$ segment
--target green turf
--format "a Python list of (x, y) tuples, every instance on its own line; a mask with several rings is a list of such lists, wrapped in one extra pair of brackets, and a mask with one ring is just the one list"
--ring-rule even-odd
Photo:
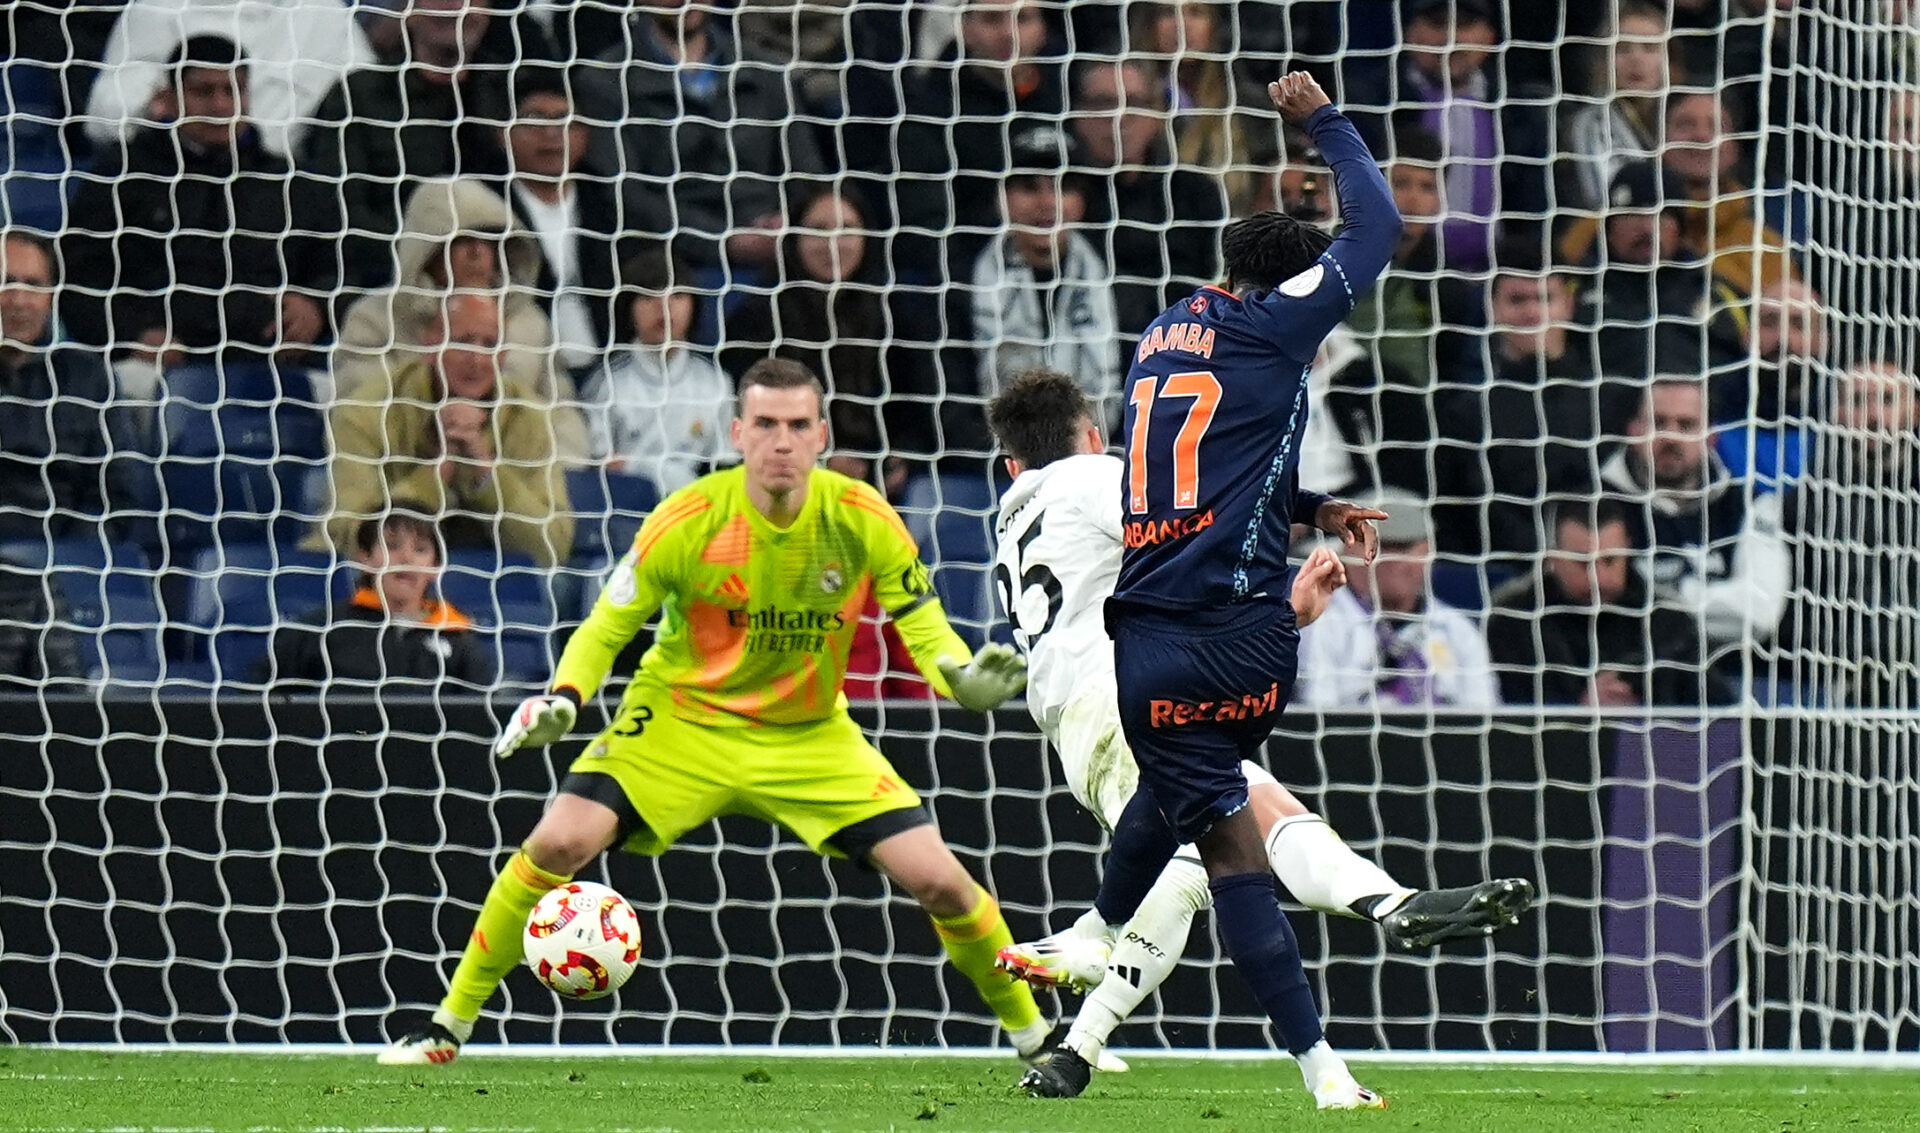
[(1796, 1133), (1920, 1129), (1920, 1079), (1896, 1072), (1763, 1068), (1631, 1069), (1363, 1067), (1363, 1078), (1391, 1097), (1386, 1113), (1314, 1115), (1291, 1063), (1141, 1059), (1131, 1074), (1100, 1076), (1087, 1096), (1075, 1101), (1039, 1101), (1014, 1094), (1012, 1061), (886, 1056), (858, 1059), (700, 1058), (466, 1059), (448, 1068), (379, 1068), (367, 1057), (176, 1053), (107, 1054), (0, 1048), (0, 1130), (63, 1130), (512, 1131), (717, 1130), (1084, 1130), (1094, 1133), (1191, 1130), (1205, 1133), (1312, 1128), (1385, 1130), (1610, 1133), (1615, 1130)]

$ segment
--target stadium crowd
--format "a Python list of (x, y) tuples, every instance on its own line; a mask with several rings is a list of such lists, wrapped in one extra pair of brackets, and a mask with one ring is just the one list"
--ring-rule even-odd
[[(805, 362), (830, 384), (834, 468), (884, 489), (915, 529), (948, 609), (977, 635), (992, 633), (989, 518), (998, 488), (983, 405), (1013, 374), (1042, 364), (1072, 375), (1118, 427), (1126, 362), (1139, 331), (1168, 303), (1215, 279), (1222, 222), (1264, 207), (1333, 222), (1332, 182), (1313, 147), (1265, 109), (1260, 86), (1290, 66), (1316, 71), (1380, 156), (1407, 225), (1388, 275), (1327, 343), (1313, 371), (1303, 483), (1389, 505), (1386, 550), (1308, 639), (1300, 698), (1318, 707), (1702, 706), (1740, 701), (1915, 705), (1912, 648), (1896, 642), (1920, 597), (1913, 548), (1920, 437), (1914, 344), (1876, 314), (1914, 303), (1915, 228), (1898, 210), (1920, 181), (1920, 94), (1894, 91), (1874, 105), (1857, 208), (1810, 200), (1812, 94), (1797, 81), (1806, 53), (1847, 53), (1861, 67), (1917, 41), (1811, 34), (1817, 6), (1774, 0), (1313, 3), (983, 0), (637, 0), (624, 4), (454, 0), (107, 0), (8, 11), (6, 205), (0, 288), (0, 682), (175, 680), (202, 684), (533, 681), (656, 499), (725, 462), (734, 381), (769, 354)], [(919, 694), (877, 624), (854, 666), (866, 694)], [(1845, 270), (1814, 256), (1845, 213)]]

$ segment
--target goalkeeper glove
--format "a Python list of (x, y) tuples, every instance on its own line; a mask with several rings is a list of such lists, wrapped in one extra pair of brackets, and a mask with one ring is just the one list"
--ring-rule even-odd
[(938, 663), (956, 702), (973, 711), (988, 712), (1023, 690), (1026, 684), (1026, 662), (1011, 646), (991, 642), (978, 651), (970, 662), (964, 665), (950, 657), (942, 657)]
[(577, 713), (575, 701), (561, 693), (550, 693), (527, 698), (514, 710), (493, 747), (496, 758), (506, 758), (526, 746), (544, 746), (566, 735), (573, 728)]

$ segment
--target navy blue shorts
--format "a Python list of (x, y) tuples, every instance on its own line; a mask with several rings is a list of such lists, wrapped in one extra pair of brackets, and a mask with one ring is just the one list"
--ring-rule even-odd
[(1284, 602), (1257, 602), (1215, 611), (1164, 613), (1115, 606), (1108, 609), (1108, 627), (1114, 641), (1119, 708), (1123, 731), (1139, 767), (1140, 780), (1182, 841), (1192, 842), (1220, 820), (1248, 805), (1248, 788), (1240, 762), (1253, 758), (1275, 727), (1289, 699), (1296, 674), (1299, 636), (1292, 608)]

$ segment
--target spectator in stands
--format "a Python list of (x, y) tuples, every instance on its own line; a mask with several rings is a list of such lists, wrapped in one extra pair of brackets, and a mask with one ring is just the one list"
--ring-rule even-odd
[(1219, 277), (1218, 231), (1226, 212), (1217, 175), (1173, 166), (1164, 119), (1167, 109), (1165, 87), (1145, 63), (1083, 60), (1070, 68), (1072, 129), (1079, 145), (1073, 157), (1098, 173), (1085, 180), (1086, 211), (1079, 230), (1104, 248), (1115, 277), (1114, 302), (1121, 333), (1136, 336), (1172, 303)]
[(88, 674), (75, 636), (63, 623), (71, 621), (44, 571), (16, 564), (0, 554), (0, 693), (41, 693), (65, 681), (84, 679)]
[(1591, 281), (1578, 298), (1581, 325), (1597, 326), (1598, 350), (1609, 371), (1633, 379), (1652, 374), (1657, 353), (1676, 371), (1703, 368), (1706, 354), (1703, 320), (1712, 286), (1696, 247), (1684, 237), (1676, 211), (1681, 189), (1673, 174), (1654, 162), (1627, 162), (1615, 176), (1604, 224), (1604, 245), (1583, 244), (1576, 224), (1561, 244), (1563, 252), (1576, 252)]
[(1047, 31), (1040, 5), (1024, 0), (964, 0), (959, 37), (934, 63), (912, 72), (904, 82), (904, 115), (895, 139), (888, 131), (850, 135), (847, 153), (863, 170), (888, 177), (894, 193), (894, 216), (902, 231), (894, 241), (895, 269), (916, 283), (966, 279), (979, 253), (1001, 222), (1000, 182), (1009, 166), (1011, 139), (1018, 121), (1059, 116), (1064, 104), (1058, 61), (1046, 57)]
[[(1487, 0), (1408, 0), (1400, 7), (1405, 19), (1393, 126), (1419, 125), (1440, 139), (1445, 157), (1445, 208), (1438, 234), (1438, 259), (1450, 270), (1477, 270), (1489, 264), (1496, 223), (1505, 216), (1543, 222), (1548, 204), (1544, 173), (1549, 129), (1540, 100), (1505, 88), (1496, 49), (1501, 37)], [(1374, 152), (1384, 151), (1386, 128), (1374, 122)]]
[(673, 232), (680, 255), (698, 269), (760, 270), (773, 264), (777, 251), (774, 232), (782, 216), (781, 181), (825, 171), (814, 124), (798, 114), (798, 100), (787, 75), (781, 68), (742, 59), (728, 27), (708, 6), (685, 0), (644, 0), (627, 19), (628, 38), (579, 71), (579, 108), (602, 125), (590, 143), (589, 162), (594, 173), (621, 178), (628, 206), (628, 227), (655, 233)]
[(1142, 2), (1130, 5), (1129, 40), (1131, 48), (1150, 62), (1171, 115), (1174, 155), (1180, 168), (1205, 173), (1226, 195), (1227, 215), (1240, 216), (1275, 207), (1269, 170), (1278, 165), (1270, 122), (1242, 107), (1265, 105), (1259, 97), (1242, 100), (1230, 62), (1236, 55), (1232, 20), (1222, 20), (1223, 7), (1212, 0), (1179, 0), (1173, 3)]
[(261, 662), (261, 683), (337, 686), (343, 684), (420, 684), (437, 687), (447, 680), (471, 686), (490, 685), (496, 668), (467, 616), (434, 595), (445, 557), (432, 513), (417, 502), (401, 500), (384, 514), (363, 520), (355, 527), (351, 555), (362, 571), (350, 600), (343, 606), (315, 609), (274, 631), (270, 656)]
[(1780, 533), (1781, 513), (1777, 494), (1753, 494), (1749, 485), (1730, 476), (1709, 445), (1706, 387), (1698, 377), (1656, 376), (1628, 430), (1630, 441), (1602, 470), (1603, 487), (1626, 503), (1635, 546), (1644, 553), (1653, 582), (1663, 590), (1670, 590), (1701, 625), (1707, 647), (1706, 661), (1737, 680), (1743, 651), (1771, 638), (1785, 608), (1791, 573), (1790, 555)]
[[(1350, 448), (1361, 454), (1365, 485), (1392, 485), (1423, 496), (1432, 490), (1433, 399), (1437, 391), (1457, 378), (1461, 361), (1458, 335), (1445, 329), (1476, 322), (1465, 285), (1444, 277), (1438, 266), (1435, 223), (1442, 210), (1439, 189), (1441, 154), (1438, 140), (1417, 126), (1400, 127), (1388, 176), (1405, 225), (1393, 259), (1377, 286), (1362, 293), (1347, 320), (1361, 353), (1331, 378), (1325, 409)], [(1316, 172), (1315, 181), (1331, 186), (1331, 176)], [(1321, 219), (1321, 207), (1316, 200), (1311, 218)], [(1291, 160), (1318, 161), (1317, 153), (1296, 158)], [(1329, 204), (1323, 218), (1330, 221), (1334, 215)]]
[(1443, 155), (1437, 137), (1423, 130), (1409, 126), (1396, 132), (1389, 181), (1405, 223), (1394, 257), (1378, 285), (1359, 296), (1347, 321), (1370, 354), (1375, 372), (1358, 385), (1384, 384), (1427, 391), (1446, 379), (1442, 371), (1460, 362), (1451, 350), (1443, 357), (1437, 336), (1443, 322), (1457, 323), (1466, 317), (1460, 291), (1442, 287), (1435, 222), (1443, 210), (1440, 184)]
[(1799, 271), (1788, 254), (1784, 215), (1779, 194), (1764, 194), (1748, 185), (1739, 170), (1742, 157), (1732, 108), (1716, 90), (1698, 90), (1675, 94), (1667, 102), (1662, 163), (1677, 179), (1683, 193), (1682, 206), (1676, 210), (1684, 240), (1707, 256), (1714, 276), (1742, 301), (1754, 295), (1763, 286), (1777, 286), (1781, 278), (1799, 278)]
[(183, 42), (202, 35), (231, 40), (252, 63), (248, 111), (262, 147), (281, 157), (294, 155), (311, 117), (324, 97), (351, 70), (374, 62), (371, 48), (353, 19), (352, 5), (338, 0), (129, 0), (109, 35), (100, 72), (88, 93), (86, 134), (98, 147), (111, 147), (130, 139), (141, 126), (169, 122), (174, 112), (165, 101), (174, 83), (169, 58)]
[(728, 440), (735, 385), (709, 354), (688, 345), (696, 307), (687, 269), (660, 244), (641, 252), (622, 266), (623, 327), (630, 344), (611, 353), (603, 368), (585, 381), (581, 394), (589, 422), (591, 458), (608, 468), (649, 478), (665, 495), (708, 472), (731, 449)]
[(1777, 641), (1781, 682), (1808, 692), (1816, 703), (1903, 707), (1915, 704), (1913, 597), (1920, 592), (1920, 541), (1916, 541), (1912, 501), (1920, 495), (1920, 378), (1894, 358), (1871, 353), (1836, 376), (1831, 386), (1829, 426), (1784, 503), (1783, 533), (1794, 559), (1793, 595)]
[[(1278, 171), (1266, 178), (1257, 194), (1261, 202), (1260, 207), (1281, 211), (1296, 219), (1318, 225), (1330, 225), (1338, 215), (1334, 181), (1324, 158), (1310, 137), (1289, 125), (1282, 128), (1284, 158), (1278, 159)], [(1433, 214), (1438, 215), (1437, 188), (1433, 204)], [(1436, 186), (1437, 179), (1429, 178)]]
[(573, 95), (563, 68), (524, 66), (514, 73), (515, 111), (513, 120), (499, 132), (507, 171), (492, 187), (510, 206), (518, 225), (537, 236), (542, 253), (537, 280), (519, 280), (534, 283), (537, 300), (552, 322), (558, 361), (564, 372), (578, 374), (597, 366), (615, 340), (613, 334), (617, 264), (637, 250), (637, 237), (621, 238), (625, 227), (617, 181), (579, 173), (591, 137), (587, 122), (575, 115)]
[(386, 380), (366, 383), (337, 401), (330, 415), (334, 512), (325, 532), (343, 552), (350, 551), (360, 521), (391, 511), (397, 498), (425, 501), (450, 543), (522, 553), (547, 566), (561, 559), (570, 546), (574, 521), (568, 507), (562, 464), (555, 457), (556, 438), (569, 428), (562, 419), (576, 412), (571, 406), (554, 406), (542, 393), (499, 371), (501, 311), (497, 299), (480, 291), (451, 296), (427, 335), (428, 354), (406, 356)]
[(130, 447), (131, 427), (115, 396), (113, 377), (98, 351), (52, 343), (52, 318), (56, 280), (53, 246), (42, 237), (17, 229), (0, 232), (0, 542), (23, 540), (36, 542), (79, 534), (108, 513), (129, 506), (131, 479), (128, 463), (113, 457)]
[(1559, 500), (1549, 512), (1554, 541), (1539, 571), (1514, 579), (1494, 593), (1487, 623), (1487, 637), (1505, 703), (1619, 708), (1689, 706), (1725, 701), (1726, 689), (1700, 665), (1700, 629), (1692, 618), (1650, 587), (1639, 572), (1632, 541), (1630, 512), (1618, 500)]
[(1603, 375), (1591, 337), (1571, 330), (1574, 307), (1573, 283), (1566, 273), (1544, 264), (1534, 243), (1506, 241), (1500, 246), (1490, 288), (1489, 379), (1479, 387), (1448, 390), (1436, 406), (1442, 440), (1434, 455), (1439, 495), (1449, 501), (1440, 524), (1443, 550), (1461, 555), (1534, 556), (1546, 545), (1537, 500), (1590, 495), (1599, 485), (1600, 467), (1616, 448), (1639, 407), (1639, 384)]
[(1370, 565), (1356, 554), (1345, 562), (1346, 587), (1335, 591), (1322, 617), (1302, 631), (1298, 703), (1321, 709), (1489, 708), (1500, 703), (1485, 637), (1469, 616), (1431, 595), (1432, 534), (1424, 506), (1416, 496), (1390, 491), (1372, 495), (1367, 505), (1387, 512), (1389, 519), (1377, 523), (1379, 555)]
[[(833, 450), (826, 465), (857, 479), (873, 482), (883, 456), (881, 405), (891, 390), (883, 349), (888, 332), (883, 290), (884, 264), (867, 232), (872, 228), (854, 197), (823, 188), (796, 203), (793, 224), (782, 241), (779, 283), (770, 293), (752, 293), (728, 316), (722, 362), (736, 382), (753, 363), (770, 356), (798, 361), (827, 382)], [(895, 495), (904, 483), (905, 467), (897, 458), (887, 460), (879, 482)]]
[(199, 34), (179, 45), (169, 58), (170, 84), (155, 97), (162, 124), (142, 130), (98, 162), (73, 199), (61, 251), (67, 272), (60, 310), (67, 333), (82, 344), (152, 354), (164, 361), (188, 357), (299, 358), (332, 334), (331, 298), (340, 283), (340, 214), (333, 186), (293, 168), (286, 158), (265, 148), (249, 114), (250, 79), (254, 68), (231, 39)]
[(340, 393), (352, 397), (361, 386), (384, 386), (393, 370), (432, 350), (427, 333), (437, 324), (450, 297), (465, 292), (493, 294), (500, 300), (501, 369), (518, 383), (548, 396), (571, 400), (572, 384), (554, 371), (552, 328), (531, 287), (544, 270), (539, 238), (521, 224), (501, 197), (479, 179), (433, 179), (422, 184), (410, 199), (393, 254), (401, 273), (393, 286), (361, 297), (346, 311), (333, 371)]
[(1710, 387), (1711, 419), (1720, 429), (1715, 438), (1716, 451), (1734, 476), (1752, 476), (1763, 490), (1800, 477), (1813, 442), (1810, 433), (1819, 416), (1820, 374), (1827, 357), (1828, 319), (1819, 294), (1803, 281), (1787, 278), (1764, 290), (1750, 307), (1729, 307), (1719, 314), (1726, 341), (1742, 347), (1737, 353), (1727, 350), (1714, 370)]
[(339, 189), (352, 233), (348, 256), (348, 283), (371, 289), (391, 283), (400, 271), (390, 238), (400, 231), (402, 212), (419, 181), (482, 172), (497, 146), (492, 132), (511, 115), (506, 72), (517, 60), (511, 45), (486, 38), (492, 16), (488, 0), (410, 0), (403, 23), (405, 50), (397, 63), (355, 69), (334, 86), (315, 112), (316, 121), (303, 144), (303, 167), (342, 182)]
[(1662, 103), (1673, 76), (1674, 52), (1667, 34), (1667, 12), (1653, 0), (1617, 0), (1615, 35), (1594, 83), (1599, 99), (1570, 101), (1562, 120), (1556, 175), (1557, 208), (1598, 214), (1606, 211), (1612, 180), (1626, 162), (1657, 159), (1663, 128)]
[(979, 255), (972, 273), (973, 332), (979, 361), (978, 392), (988, 399), (1016, 374), (1042, 366), (1072, 376), (1099, 409), (1103, 424), (1117, 420), (1120, 367), (1112, 272), (1089, 241), (1074, 229), (1085, 216), (1085, 183), (1068, 168), (1080, 164), (1072, 135), (1050, 125), (1035, 125), (1014, 137), (1012, 165), (1004, 185), (1006, 229)]

